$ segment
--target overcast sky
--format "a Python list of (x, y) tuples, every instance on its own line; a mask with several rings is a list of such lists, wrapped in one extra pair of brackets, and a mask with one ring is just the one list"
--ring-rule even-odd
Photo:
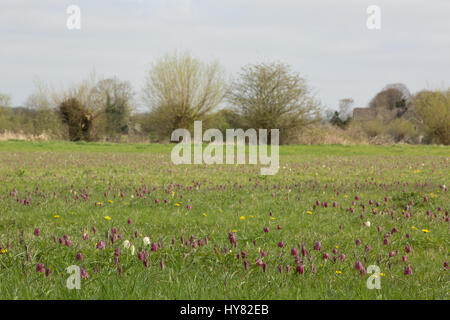
[[(259, 61), (278, 60), (288, 63), (305, 78), (314, 89), (319, 99), (329, 108), (336, 108), (340, 98), (354, 97), (356, 107), (365, 107), (373, 96), (388, 83), (403, 82), (413, 92), (426, 88), (446, 87), (450, 85), (450, 0), (244, 0), (103, 0), (99, 1), (77, 0), (0, 0), (0, 92), (12, 95), (14, 105), (21, 105), (34, 90), (33, 78), (37, 77), (57, 88), (66, 87), (86, 77), (93, 68), (101, 76), (117, 76), (121, 79), (131, 81), (137, 91), (141, 91), (146, 70), (153, 59), (173, 50), (186, 50), (203, 59), (219, 59), (230, 76), (236, 76), (242, 66)], [(381, 9), (381, 30), (369, 30), (366, 25), (367, 16), (366, 10), (369, 5), (378, 5)], [(81, 8), (81, 30), (68, 30), (66, 23), (69, 16), (66, 11), (71, 3)]]

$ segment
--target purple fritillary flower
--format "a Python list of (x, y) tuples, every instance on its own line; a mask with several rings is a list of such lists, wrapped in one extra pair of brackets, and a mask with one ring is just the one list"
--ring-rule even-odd
[(89, 277), (88, 271), (86, 269), (82, 268), (81, 267), (80, 274), (81, 278), (86, 279), (90, 278)]
[(360, 261), (356, 261), (355, 265), (355, 269), (359, 271), (360, 270), (364, 268), (362, 263)]
[(315, 243), (314, 246), (314, 250), (320, 251), (322, 247), (322, 245), (320, 241), (319, 241)]
[(99, 240), (96, 246), (96, 248), (100, 250), (104, 250), (106, 247), (106, 243), (104, 241), (100, 240), (100, 242)]
[(303, 274), (304, 272), (304, 267), (301, 263), (300, 265), (297, 265), (296, 270), (297, 273), (299, 274)]
[(43, 263), (38, 263), (36, 266), (36, 272), (39, 272), (44, 273), (45, 271), (45, 267)]
[(412, 269), (411, 266), (407, 265), (409, 266), (405, 267), (404, 271), (404, 275), (412, 275), (413, 271), (412, 273)]

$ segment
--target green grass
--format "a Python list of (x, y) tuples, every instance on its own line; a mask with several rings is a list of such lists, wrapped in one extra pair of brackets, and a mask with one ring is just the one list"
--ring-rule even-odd
[[(0, 247), (8, 251), (0, 255), (0, 298), (5, 299), (379, 299), (449, 299), (450, 276), (442, 267), (449, 258), (449, 225), (445, 215), (450, 203), (450, 194), (439, 186), (450, 184), (450, 148), (437, 146), (280, 146), (280, 170), (275, 176), (260, 176), (260, 166), (248, 165), (173, 165), (170, 160), (171, 145), (120, 144), (0, 141)], [(378, 265), (383, 273), (380, 290), (370, 290), (365, 286), (369, 275), (362, 275), (353, 267), (358, 259), (365, 266)], [(81, 280), (81, 290), (68, 290), (66, 267), (77, 265), (87, 270), (89, 278)], [(312, 258), (299, 258), (306, 269), (304, 274), (296, 274), (296, 262), (290, 252), (293, 247), (301, 248), (303, 242)], [(197, 240), (209, 237), (208, 245), (193, 247), (179, 242), (182, 235), (186, 241), (192, 236)], [(162, 246), (156, 253), (142, 243), (144, 235)], [(123, 238), (112, 243), (106, 236), (115, 226)], [(70, 248), (52, 240), (67, 234), (72, 242)], [(137, 251), (148, 251), (148, 267), (138, 260)], [(267, 263), (267, 271), (254, 263), (261, 256), (260, 249), (269, 254), (261, 259)], [(52, 271), (49, 277), (35, 270), (38, 263), (42, 263)], [(135, 256), (122, 246), (126, 238), (137, 248)], [(347, 256), (344, 262), (333, 262), (333, 249)], [(227, 236), (232, 230), (236, 230), (237, 248), (231, 246)], [(400, 231), (389, 236), (390, 245), (383, 245), (383, 236), (395, 227)], [(118, 265), (114, 265), (114, 248), (121, 248)], [(99, 240), (107, 242), (105, 250), (95, 249)], [(413, 275), (403, 275), (406, 265), (412, 266)], [(321, 252), (312, 249), (316, 241), (323, 243)], [(316, 200), (329, 203), (329, 207), (315, 206)], [(247, 251), (246, 259), (237, 259), (236, 254)], [(84, 261), (75, 260), (78, 251), (84, 255)], [(405, 254), (405, 245), (412, 246), (412, 253)], [(329, 252), (330, 260), (322, 260), (323, 252)], [(41, 229), (40, 237), (33, 234), (35, 227)], [(280, 241), (285, 241), (285, 249), (277, 248)], [(84, 232), (89, 234), (89, 240), (81, 239)], [(248, 271), (244, 269), (243, 260), (249, 263)], [(283, 265), (283, 274), (278, 273), (278, 265)], [(389, 250), (399, 254), (389, 258)], [(162, 259), (165, 265), (164, 271), (159, 267)], [(285, 272), (286, 265), (291, 265), (290, 273)], [(355, 244), (356, 239), (361, 239), (361, 247)], [(364, 251), (367, 244), (371, 246), (370, 252)], [(338, 201), (338, 206), (333, 208), (332, 201)], [(269, 227), (270, 232), (264, 233), (263, 227)], [(311, 272), (312, 263), (318, 271)], [(371, 227), (362, 225), (369, 220)], [(118, 266), (124, 269), (119, 276)], [(85, 202), (81, 195), (89, 195)], [(378, 214), (371, 213), (376, 206)], [(407, 255), (406, 263), (400, 258)]]

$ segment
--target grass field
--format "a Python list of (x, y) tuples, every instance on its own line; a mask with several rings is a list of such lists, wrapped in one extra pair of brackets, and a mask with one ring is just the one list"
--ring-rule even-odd
[[(275, 176), (261, 176), (257, 165), (173, 165), (170, 160), (171, 145), (108, 144), (55, 142), (47, 143), (10, 141), (0, 143), (0, 299), (450, 299), (450, 277), (443, 264), (449, 260), (449, 209), (450, 147), (432, 146), (280, 146), (280, 170)], [(82, 273), (80, 289), (69, 290), (65, 284), (70, 275), (66, 270), (71, 265), (80, 266)], [(366, 273), (369, 265), (379, 266), (381, 288), (370, 290), (366, 284), (371, 275)]]

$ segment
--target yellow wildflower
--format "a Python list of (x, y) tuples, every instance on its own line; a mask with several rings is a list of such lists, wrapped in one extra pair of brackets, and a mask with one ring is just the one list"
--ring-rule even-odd
[(430, 231), (426, 229), (422, 229), (421, 231), (425, 233), (428, 233)]
[(111, 220), (111, 217), (110, 216), (105, 216), (104, 219), (109, 220), (107, 221)]
[(336, 270), (336, 274), (342, 274), (342, 271), (338, 270)]
[(241, 220), (245, 220), (245, 216), (241, 216), (240, 219)]
[(56, 219), (61, 217), (58, 215), (54, 215), (55, 220)]

